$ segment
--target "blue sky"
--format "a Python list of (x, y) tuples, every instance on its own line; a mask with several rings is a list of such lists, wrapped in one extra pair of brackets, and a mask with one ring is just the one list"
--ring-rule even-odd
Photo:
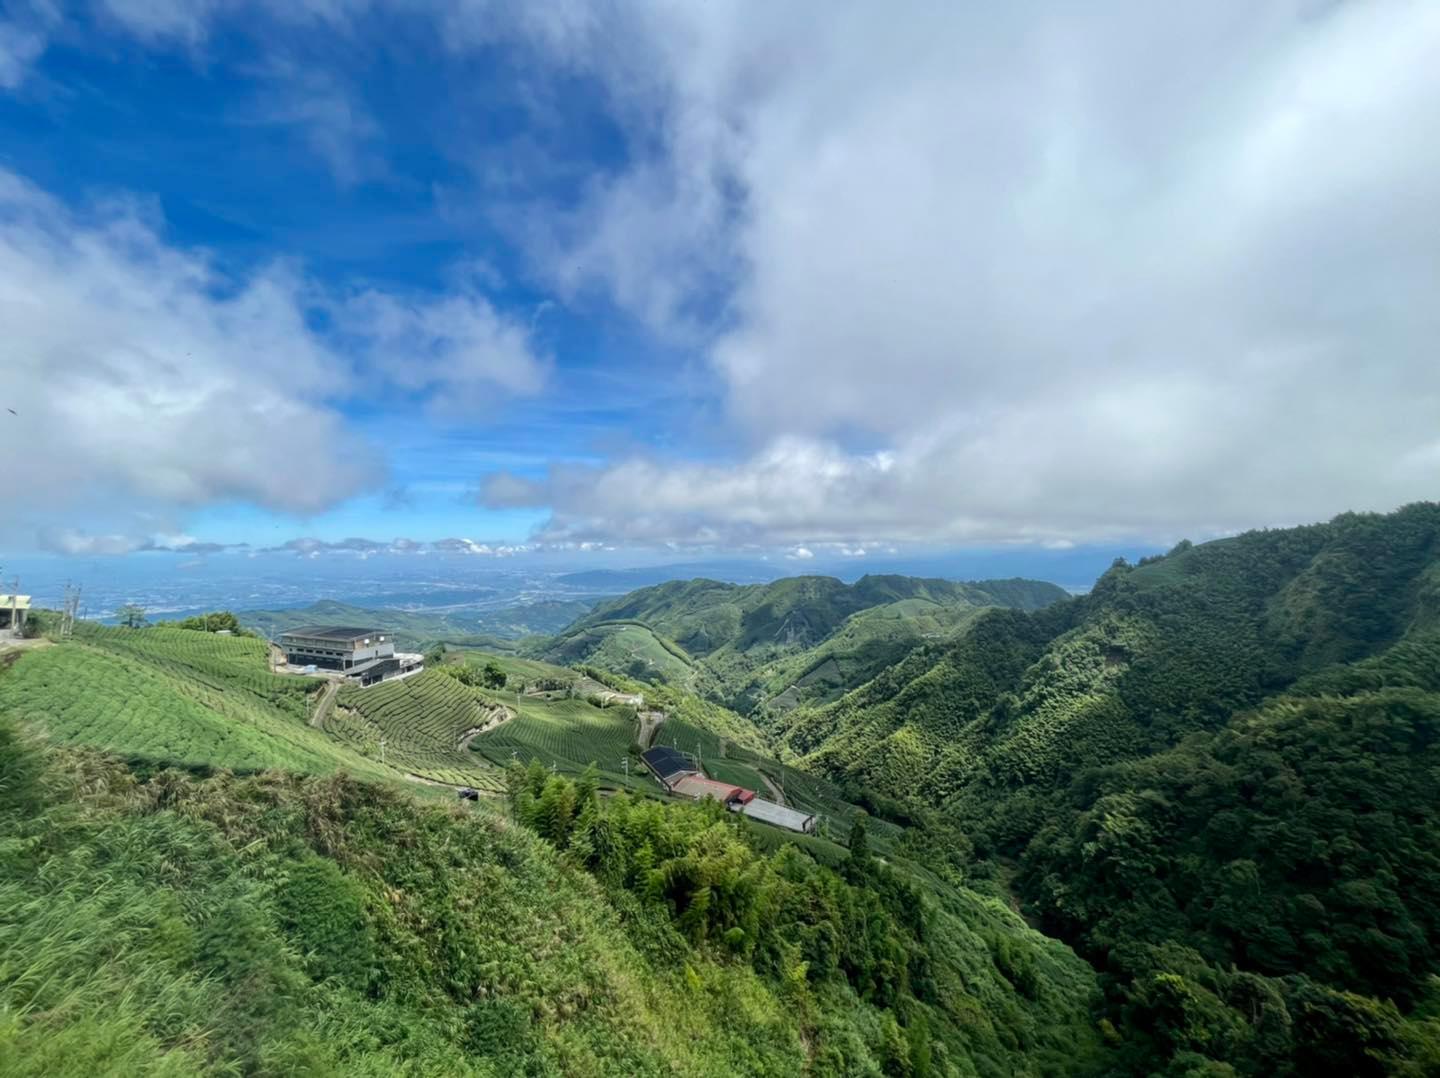
[(1434, 497), (1440, 488), (1440, 366), (1432, 362), (1440, 204), (1440, 79), (1426, 59), (1440, 43), (1440, 15), (1427, 3), (1212, 2), (1169, 14), (1135, 2), (1076, 15), (1025, 3), (1000, 12), (927, 4), (896, 14), (871, 5), (490, 4), (473, 0), (95, 0), (10, 0), (0, 15), (0, 383), (26, 498), (0, 527), (0, 549), (85, 555), (169, 547), (471, 539), (474, 552), (606, 550), (639, 559), (741, 554), (804, 561), (971, 549), (1138, 549)]

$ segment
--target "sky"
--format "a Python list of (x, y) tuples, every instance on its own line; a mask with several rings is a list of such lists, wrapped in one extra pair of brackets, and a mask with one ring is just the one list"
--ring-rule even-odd
[(474, 0), (0, 0), (0, 451), (11, 494), (0, 522), (0, 552), (89, 556), (133, 552), (464, 553), (487, 559), (557, 550), (634, 560), (743, 554), (801, 563), (975, 549), (1142, 549), (1438, 497), (1440, 484), (1440, 6), (1428, 0), (1210, 0), (1173, 4), (591, 3), (500, 4)]

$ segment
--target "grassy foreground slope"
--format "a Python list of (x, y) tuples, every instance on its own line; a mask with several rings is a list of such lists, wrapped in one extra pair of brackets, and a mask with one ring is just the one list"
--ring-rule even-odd
[[(541, 794), (518, 825), (342, 777), (137, 775), (118, 762), (74, 748), (40, 750), (0, 715), (0, 1072), (11, 1076), (236, 1074), (283, 1075), (547, 1075), (1051, 1074), (1095, 1071), (1099, 1046), (1087, 1014), (1095, 979), (1070, 952), (1028, 930), (1002, 906), (958, 892), (924, 899), (865, 859), (845, 879), (791, 849), (768, 855), (747, 850), (734, 820), (719, 810), (599, 801), (540, 769)], [(912, 896), (902, 917), (879, 898), (888, 892)]]

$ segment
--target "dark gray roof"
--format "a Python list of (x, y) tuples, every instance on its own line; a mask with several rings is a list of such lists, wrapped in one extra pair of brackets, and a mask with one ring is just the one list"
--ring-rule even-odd
[(299, 637), (344, 642), (376, 636), (386, 633), (384, 629), (344, 626), (307, 626), (282, 632), (282, 637)]
[(686, 755), (673, 748), (665, 746), (657, 746), (644, 752), (641, 757), (649, 768), (655, 773), (663, 778), (683, 772), (696, 770), (694, 766)]

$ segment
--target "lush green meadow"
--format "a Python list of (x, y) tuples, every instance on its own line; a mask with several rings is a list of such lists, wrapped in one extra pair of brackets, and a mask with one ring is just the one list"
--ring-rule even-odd
[(575, 683), (582, 678), (576, 671), (539, 660), (523, 658), (487, 650), (466, 648), (462, 649), (447, 649), (444, 662), (460, 662), (481, 667), (492, 663), (507, 675), (507, 688), (513, 690), (519, 682), (530, 685), (538, 681), (562, 681), (568, 683)]
[(585, 663), (648, 681), (655, 681), (684, 686), (690, 682), (693, 661), (679, 646), (659, 636), (649, 627), (639, 623), (616, 622), (586, 627), (562, 634), (546, 642), (546, 655), (560, 663)]

